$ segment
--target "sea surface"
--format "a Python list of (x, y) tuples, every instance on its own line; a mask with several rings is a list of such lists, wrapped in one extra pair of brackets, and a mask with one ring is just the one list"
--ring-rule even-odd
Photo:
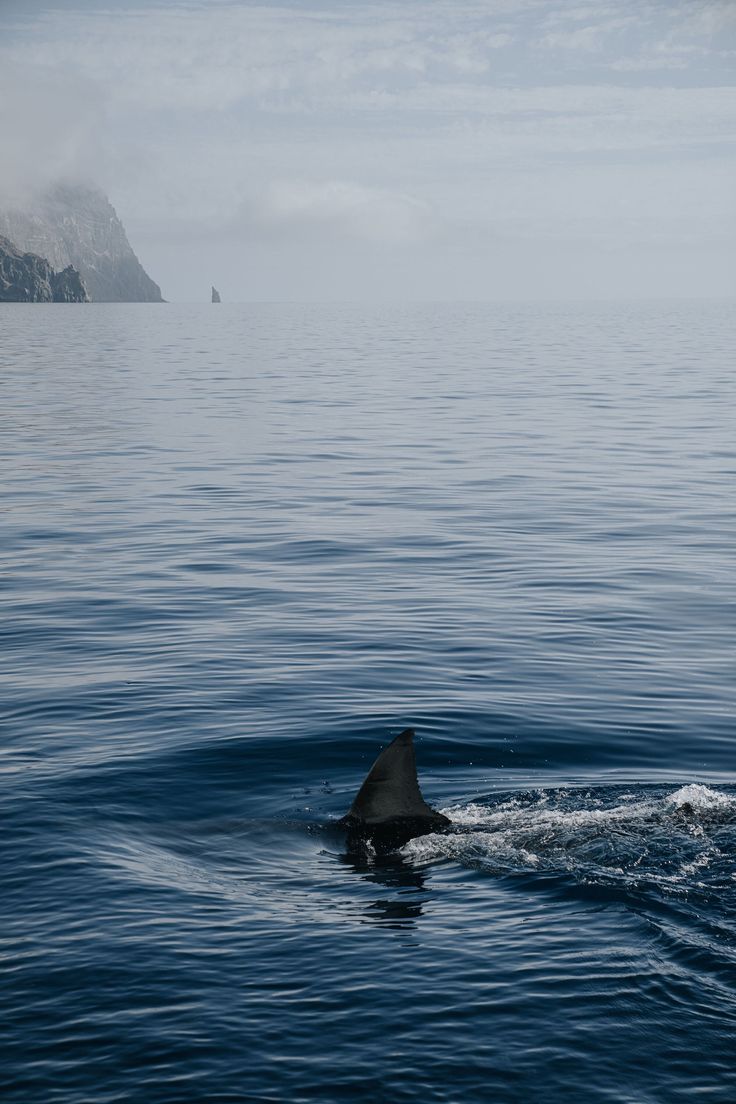
[[(296, 1104), (482, 1102), (629, 1104), (736, 1101), (736, 315), (730, 302), (626, 304), (453, 305), (9, 305), (0, 307), (0, 1035), (2, 1104)], [(453, 820), (447, 834), (423, 836), (390, 856), (350, 852), (336, 827), (381, 746), (413, 725), (424, 796)]]

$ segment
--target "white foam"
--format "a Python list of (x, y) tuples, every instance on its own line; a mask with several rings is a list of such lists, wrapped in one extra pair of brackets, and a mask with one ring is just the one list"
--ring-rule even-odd
[(694, 877), (723, 857), (711, 839), (712, 826), (736, 810), (736, 798), (695, 782), (668, 794), (626, 790), (615, 795), (617, 804), (607, 804), (615, 794), (594, 790), (554, 789), (511, 797), (493, 805), (476, 802), (452, 805), (441, 810), (453, 822), (448, 832), (411, 839), (402, 852), (415, 862), (454, 861), (499, 873), (541, 870), (565, 871), (585, 881), (620, 879), (679, 884), (692, 883)]
[(708, 867), (714, 857), (713, 852), (704, 852), (689, 863), (684, 863), (679, 870), (682, 875), (691, 875)]
[(688, 805), (695, 810), (702, 810), (725, 809), (729, 807), (736, 807), (736, 801), (731, 797), (700, 784), (690, 784), (680, 788), (666, 799), (668, 804), (681, 808)]
[[(674, 808), (689, 807), (695, 811), (736, 809), (736, 799), (699, 783), (687, 784), (665, 798), (651, 798), (644, 800), (631, 800), (636, 796), (628, 793), (621, 796), (628, 799), (621, 804), (606, 807), (597, 799), (588, 794), (581, 795), (591, 802), (592, 807), (565, 809), (550, 804), (550, 793), (540, 790), (533, 802), (513, 798), (494, 805), (483, 805), (475, 802), (443, 808), (441, 812), (459, 828), (508, 828), (512, 826), (542, 828), (572, 828), (595, 827), (610, 822), (633, 822), (655, 816)], [(568, 798), (570, 790), (551, 791), (555, 799)]]
[(658, 809), (658, 802), (652, 801), (633, 802), (606, 808), (562, 809), (549, 805), (549, 795), (542, 793), (534, 803), (511, 800), (498, 805), (488, 806), (472, 803), (447, 807), (440, 810), (459, 828), (498, 828), (521, 827), (539, 829), (577, 829), (589, 826), (593, 827), (616, 821), (630, 821), (650, 817)]
[(539, 855), (519, 844), (512, 833), (478, 832), (470, 834), (433, 834), (412, 839), (401, 851), (415, 862), (429, 862), (446, 859), (462, 862), (477, 862), (500, 869), (519, 868), (537, 868), (542, 861)]

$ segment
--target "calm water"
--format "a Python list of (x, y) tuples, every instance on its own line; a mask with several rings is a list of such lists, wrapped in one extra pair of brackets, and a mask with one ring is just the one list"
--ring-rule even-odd
[[(677, 304), (583, 306), (7, 306), (0, 308), (2, 696), (2, 1098), (5, 1104), (235, 1104), (239, 1102), (654, 1102), (736, 1100), (736, 561), (736, 328), (732, 304)], [(343, 813), (381, 744), (412, 723), (425, 796), (454, 819), (448, 835), (423, 837), (389, 858), (350, 857), (329, 823)]]

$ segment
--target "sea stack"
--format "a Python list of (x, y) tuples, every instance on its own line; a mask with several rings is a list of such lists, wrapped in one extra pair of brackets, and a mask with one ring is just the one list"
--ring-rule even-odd
[(220, 303), (221, 299), (220, 295), (216, 288), (212, 285), (211, 292), (211, 303)]

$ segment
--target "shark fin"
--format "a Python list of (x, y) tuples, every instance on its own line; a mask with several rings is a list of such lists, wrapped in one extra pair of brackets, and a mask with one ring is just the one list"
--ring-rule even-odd
[(406, 729), (378, 756), (341, 824), (351, 831), (372, 835), (384, 829), (403, 828), (407, 839), (439, 829), (451, 823), (448, 819), (430, 807), (423, 799), (418, 782), (412, 729)]

